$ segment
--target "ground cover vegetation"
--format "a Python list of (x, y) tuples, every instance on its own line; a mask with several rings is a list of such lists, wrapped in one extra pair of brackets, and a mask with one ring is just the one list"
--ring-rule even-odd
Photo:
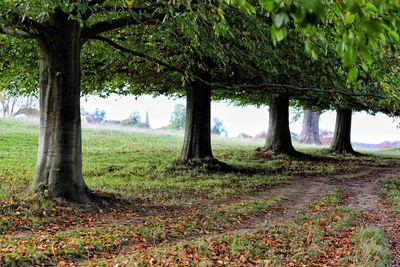
[[(251, 153), (258, 144), (254, 141), (244, 143), (239, 140), (228, 140), (217, 137), (213, 142), (217, 156), (235, 168), (236, 172), (210, 172), (205, 169), (176, 168), (172, 163), (179, 153), (182, 135), (137, 132), (108, 129), (87, 129), (83, 131), (83, 141), (84, 177), (90, 187), (97, 191), (115, 193), (103, 198), (101, 209), (96, 211), (83, 205), (70, 204), (63, 201), (51, 201), (45, 192), (32, 195), (25, 190), (29, 185), (35, 162), (38, 124), (3, 120), (0, 124), (2, 130), (1, 175), (1, 264), (8, 266), (15, 266), (39, 264), (96, 266), (118, 264), (129, 267), (133, 264), (158, 265), (194, 264), (217, 265), (232, 264), (242, 266), (249, 264), (257, 265), (284, 266), (304, 264), (347, 266), (353, 264), (359, 266), (383, 266), (391, 260), (390, 245), (384, 236), (384, 230), (369, 224), (364, 211), (349, 204), (346, 194), (353, 183), (362, 182), (374, 176), (374, 168), (382, 172), (397, 172), (397, 160), (365, 157), (331, 156), (322, 150), (297, 148), (304, 153), (310, 153), (320, 160), (289, 158), (285, 156), (274, 156), (268, 162), (256, 157)], [(322, 182), (333, 187), (321, 188), (313, 183), (322, 177), (332, 180)], [(383, 193), (396, 190), (388, 179)], [(316, 192), (309, 192), (307, 188), (315, 188)], [(153, 152), (163, 150), (162, 155)], [(140, 157), (131, 150), (140, 152)]]

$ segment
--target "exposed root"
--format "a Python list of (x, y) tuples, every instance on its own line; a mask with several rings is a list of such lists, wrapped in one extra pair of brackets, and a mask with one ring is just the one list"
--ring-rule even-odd
[(235, 170), (230, 166), (227, 164), (212, 157), (208, 157), (206, 158), (197, 158), (186, 160), (181, 160), (175, 161), (174, 165), (177, 167), (183, 167), (193, 169), (202, 169), (208, 171), (216, 171), (227, 172)]
[(284, 150), (282, 149), (275, 149), (262, 147), (258, 147), (260, 148), (257, 148), (255, 153), (257, 157), (266, 159), (270, 159), (275, 156), (287, 156), (291, 158), (301, 158), (305, 156), (306, 155), (293, 149)]
[(332, 148), (329, 150), (331, 154), (339, 155), (354, 156), (356, 157), (365, 156), (365, 155), (352, 149), (350, 150), (351, 149), (340, 150), (332, 149)]

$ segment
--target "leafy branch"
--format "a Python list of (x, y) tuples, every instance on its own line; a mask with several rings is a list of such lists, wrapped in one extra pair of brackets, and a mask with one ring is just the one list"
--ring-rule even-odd
[[(306, 91), (313, 92), (323, 92), (333, 94), (337, 94), (346, 96), (351, 97), (372, 97), (382, 99), (385, 97), (374, 94), (366, 93), (360, 93), (348, 92), (340, 90), (329, 90), (320, 88), (304, 87), (299, 87), (291, 85), (283, 84), (270, 83), (250, 84), (243, 84), (231, 85), (209, 81), (206, 80), (196, 75), (193, 74), (189, 76), (193, 79), (198, 80), (209, 86), (222, 88), (234, 90), (249, 89), (266, 88), (284, 90), (288, 89), (293, 91), (302, 92)], [(122, 46), (110, 39), (105, 37), (96, 35), (90, 38), (96, 40), (97, 40), (105, 43), (121, 51), (132, 55), (138, 57), (154, 62), (164, 67), (168, 70), (177, 72), (185, 75), (189, 74), (186, 71), (157, 58), (153, 56), (127, 48)]]
[[(87, 27), (83, 28), (82, 33), (82, 37), (88, 39), (95, 39), (91, 37), (105, 32), (133, 25), (146, 25), (153, 24), (158, 21), (162, 21), (166, 15), (164, 14), (153, 14), (156, 10), (155, 8), (149, 18), (137, 18), (132, 15), (127, 16), (107, 21), (103, 21), (99, 22)], [(143, 11), (148, 11), (150, 10), (147, 6), (142, 8), (136, 8), (131, 10), (139, 13)]]

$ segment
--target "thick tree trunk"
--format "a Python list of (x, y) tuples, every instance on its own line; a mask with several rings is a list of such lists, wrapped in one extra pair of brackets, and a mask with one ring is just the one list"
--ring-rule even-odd
[(310, 110), (304, 110), (304, 117), (303, 122), (302, 131), (300, 135), (300, 143), (321, 145), (320, 137), (319, 136), (319, 126), (320, 112), (314, 112)]
[(349, 153), (352, 154), (356, 154), (351, 144), (351, 131), (352, 109), (338, 109), (337, 112), (336, 122), (334, 135), (333, 140), (331, 146), (331, 151), (341, 154)]
[(194, 81), (186, 88), (186, 99), (187, 103), (186, 108), (186, 121), (184, 142), (181, 154), (181, 162), (189, 162), (194, 159), (212, 159), (213, 157), (211, 145), (211, 101), (211, 87), (202, 83), (199, 81)]
[(39, 40), (40, 52), (40, 129), (38, 155), (36, 169), (36, 176), (33, 183), (33, 188), (45, 187), (51, 197), (60, 198), (79, 203), (89, 203), (87, 188), (82, 176), (82, 159), (81, 136), (80, 105), (80, 52), (81, 48), (79, 23), (68, 19), (67, 15), (60, 11), (55, 13), (49, 20), (53, 30), (52, 34), (46, 35)]
[(297, 154), (292, 144), (290, 131), (289, 126), (289, 97), (282, 95), (274, 96), (276, 95), (270, 95), (269, 100), (269, 123), (266, 141), (263, 151), (264, 150), (274, 153), (282, 153), (290, 155), (294, 155)]

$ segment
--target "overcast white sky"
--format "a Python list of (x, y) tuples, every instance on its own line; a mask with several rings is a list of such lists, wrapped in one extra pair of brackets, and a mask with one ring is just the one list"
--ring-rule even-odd
[[(185, 99), (169, 99), (165, 97), (160, 97), (154, 98), (150, 96), (140, 96), (137, 100), (132, 96), (118, 97), (120, 96), (112, 96), (106, 99), (96, 97), (82, 98), (82, 105), (86, 111), (93, 112), (96, 108), (105, 109), (107, 119), (116, 120), (126, 119), (133, 111), (138, 111), (144, 120), (146, 110), (149, 115), (150, 124), (152, 128), (157, 128), (165, 126), (169, 123), (170, 116), (176, 104), (180, 103), (185, 104)], [(268, 111), (267, 107), (263, 107), (259, 108), (251, 106), (245, 107), (239, 107), (222, 102), (212, 103), (212, 117), (217, 117), (223, 120), (223, 124), (227, 130), (230, 137), (235, 137), (240, 133), (246, 133), (254, 136), (262, 131), (266, 131), (268, 124)], [(387, 116), (382, 114), (371, 116), (363, 112), (353, 114), (352, 133), (352, 142), (378, 143), (385, 141), (395, 141), (400, 140), (400, 130), (396, 127), (400, 122), (399, 118), (395, 121)], [(336, 113), (334, 112), (326, 112), (322, 114), (320, 122), (320, 129), (334, 130)], [(301, 130), (301, 119), (299, 121), (290, 125), (291, 131), (299, 134)]]

